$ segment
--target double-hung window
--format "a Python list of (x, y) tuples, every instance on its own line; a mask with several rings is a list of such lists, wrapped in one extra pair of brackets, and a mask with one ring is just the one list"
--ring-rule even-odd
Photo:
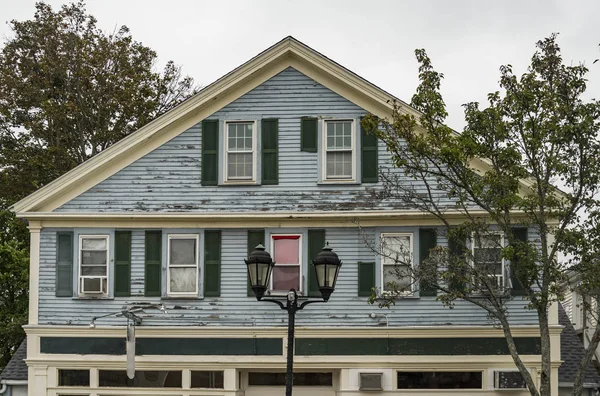
[(324, 157), (323, 161), (325, 165), (323, 179), (325, 181), (334, 181), (355, 180), (355, 170), (356, 166), (355, 155), (354, 121), (350, 120), (324, 120)]
[(199, 239), (198, 235), (190, 234), (170, 234), (168, 237), (168, 255), (167, 288), (167, 294), (171, 296), (198, 296), (198, 272), (199, 268), (198, 263), (198, 253)]
[(501, 256), (502, 249), (504, 246), (504, 237), (502, 233), (481, 236), (473, 235), (471, 239), (471, 245), (474, 269), (476, 278), (475, 282), (477, 286), (482, 287), (481, 283), (481, 279), (488, 278), (490, 287), (499, 290), (504, 287), (504, 270), (505, 265), (504, 260)]
[(413, 293), (412, 285), (414, 284), (412, 271), (413, 261), (413, 235), (410, 233), (381, 233), (381, 239), (382, 291), (385, 292), (393, 291), (409, 295)]
[(251, 182), (256, 180), (256, 127), (255, 122), (239, 122), (226, 122), (225, 125), (225, 175), (224, 179), (228, 182)]
[(271, 278), (271, 290), (275, 292), (286, 292), (293, 288), (300, 293), (302, 290), (302, 250), (301, 235), (271, 235), (271, 250), (273, 253), (273, 259), (276, 263)]
[(79, 240), (79, 292), (82, 294), (92, 294), (96, 295), (107, 294), (108, 281), (109, 245), (109, 235), (80, 235)]

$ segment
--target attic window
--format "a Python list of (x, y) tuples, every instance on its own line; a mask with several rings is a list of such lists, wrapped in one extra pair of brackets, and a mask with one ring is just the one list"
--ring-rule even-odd
[(225, 129), (226, 133), (225, 140), (225, 182), (254, 182), (256, 179), (256, 127), (255, 122), (239, 122), (225, 122)]
[(350, 181), (355, 180), (355, 173), (356, 164), (355, 155), (354, 120), (325, 120), (323, 130), (324, 148), (323, 153), (324, 173), (323, 181)]

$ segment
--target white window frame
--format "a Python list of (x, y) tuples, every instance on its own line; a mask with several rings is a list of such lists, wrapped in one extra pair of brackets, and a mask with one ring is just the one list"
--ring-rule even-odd
[[(298, 265), (299, 269), (299, 289), (295, 291), (299, 294), (302, 294), (304, 291), (304, 281), (303, 248), (303, 235), (299, 233), (287, 233), (283, 234), (270, 234), (270, 250), (273, 254), (273, 258), (275, 256), (275, 252), (274, 245), (275, 237), (298, 237), (299, 261)], [(284, 295), (288, 293), (288, 290), (273, 290), (273, 280), (274, 276), (272, 272), (269, 282), (269, 290), (270, 294), (280, 295), (278, 294)], [(276, 267), (279, 266), (286, 266), (286, 264), (282, 263), (276, 263)], [(287, 266), (292, 266), (296, 266), (296, 264), (287, 264)]]
[[(229, 121), (224, 121), (224, 129), (223, 138), (224, 142), (223, 146), (224, 148), (223, 163), (224, 161), (223, 170), (223, 182), (227, 184), (243, 184), (256, 183), (257, 175), (257, 120), (231, 120)], [(229, 148), (228, 125), (230, 124), (252, 124), (252, 177), (248, 179), (235, 178), (229, 179), (228, 174), (228, 160)], [(235, 153), (245, 153), (243, 152), (232, 152)]]
[[(500, 287), (496, 290), (499, 292), (503, 292), (506, 288), (507, 283), (506, 274), (506, 262), (505, 258), (501, 258), (501, 274), (495, 274), (496, 281), (500, 280)], [(476, 237), (475, 233), (472, 233), (470, 241), (471, 261), (471, 265), (474, 269), (475, 263), (475, 253)], [(500, 249), (504, 248), (506, 243), (505, 236), (503, 232), (493, 232), (489, 234), (492, 236), (500, 236)], [(484, 239), (487, 236), (483, 236)]]
[[(94, 296), (107, 296), (109, 292), (110, 256), (110, 235), (105, 234), (96, 235), (92, 234), (79, 235), (78, 256), (78, 294)], [(102, 276), (98, 275), (90, 276), (92, 275), (82, 275), (82, 254), (83, 250), (82, 247), (84, 239), (102, 239), (106, 241), (106, 275)], [(106, 283), (106, 290), (98, 292), (90, 291), (84, 291), (83, 284), (83, 279), (94, 279), (96, 278), (101, 278), (101, 287), (105, 281)]]
[[(357, 160), (356, 145), (356, 123), (354, 119), (340, 118), (342, 119), (323, 119), (321, 125), (322, 145), (321, 143), (322, 151), (321, 157), (322, 181), (325, 183), (344, 183), (355, 182), (357, 178), (356, 175)], [(327, 122), (351, 122), (351, 158), (352, 162), (351, 166), (352, 170), (352, 174), (350, 178), (328, 177), (327, 174), (327, 154), (329, 151), (327, 148)], [(334, 152), (337, 150), (332, 150), (330, 151)], [(341, 151), (348, 151), (346, 150), (338, 150)]]
[[(200, 277), (199, 275), (200, 265), (199, 238), (199, 234), (168, 234), (167, 239), (167, 296), (198, 296), (199, 290)], [(187, 264), (179, 264), (171, 265), (171, 241), (175, 239), (194, 239), (196, 244), (195, 248), (196, 252), (196, 261), (195, 265)], [(196, 268), (196, 287), (194, 292), (171, 292), (170, 287), (170, 268)]]
[[(411, 261), (411, 269), (414, 269), (415, 264), (414, 255), (414, 233), (406, 232), (382, 232), (380, 235), (380, 245), (382, 249), (385, 237), (409, 237), (409, 242)], [(390, 264), (385, 264), (385, 258), (382, 254), (380, 257), (380, 262), (381, 292), (383, 293), (390, 292), (385, 290), (384, 271), (385, 266)], [(409, 296), (414, 295), (415, 290), (415, 284), (411, 279), (411, 290), (400, 293), (402, 295)]]

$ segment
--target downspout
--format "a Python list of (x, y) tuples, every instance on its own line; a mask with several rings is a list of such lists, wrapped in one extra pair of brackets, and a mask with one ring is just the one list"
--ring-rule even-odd
[(7, 384), (3, 383), (2, 382), (0, 389), (0, 395), (2, 395), (6, 392), (7, 388)]

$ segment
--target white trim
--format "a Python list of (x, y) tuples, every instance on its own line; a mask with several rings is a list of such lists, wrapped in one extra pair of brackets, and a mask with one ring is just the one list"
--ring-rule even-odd
[[(223, 184), (255, 184), (257, 180), (257, 139), (258, 135), (257, 128), (258, 125), (256, 120), (225, 120), (223, 123), (224, 126), (223, 131), (223, 151), (222, 155), (223, 161)], [(229, 148), (228, 125), (231, 124), (252, 124), (252, 175), (250, 179), (238, 178), (228, 179), (228, 160)], [(240, 152), (244, 154), (248, 152)]]
[[(199, 289), (199, 271), (200, 267), (199, 252), (199, 234), (176, 234), (172, 233), (167, 235), (167, 266), (166, 270), (167, 274), (167, 296), (197, 296)], [(182, 265), (176, 265), (172, 266), (170, 261), (171, 241), (174, 239), (184, 239), (188, 240), (191, 239), (195, 240), (195, 252), (196, 250), (195, 259), (196, 261), (195, 266), (190, 264)], [(194, 292), (170, 292), (170, 267), (179, 268), (196, 268), (196, 287)]]
[[(347, 118), (327, 118), (321, 120), (321, 140), (322, 138), (321, 147), (321, 171), (322, 183), (354, 183), (357, 179), (357, 174), (356, 170), (357, 166), (356, 130), (356, 124), (355, 119)], [(351, 146), (352, 174), (350, 178), (332, 177), (327, 177), (327, 122), (350, 122), (351, 126)]]
[[(414, 233), (406, 232), (381, 232), (380, 237), (380, 246), (383, 247), (384, 239), (388, 237), (409, 237), (409, 248), (410, 250), (411, 266), (413, 270), (415, 265), (414, 254)], [(380, 255), (380, 261), (381, 291), (386, 292), (385, 288), (384, 275), (383, 271), (386, 264), (384, 264), (384, 257)], [(400, 293), (403, 295), (410, 296), (414, 295), (415, 287), (414, 283), (411, 278), (411, 291)]]
[[(304, 290), (303, 283), (304, 278), (303, 273), (304, 266), (303, 263), (303, 234), (299, 233), (273, 233), (269, 235), (270, 241), (270, 250), (273, 255), (273, 259), (275, 256), (274, 241), (274, 237), (298, 237), (298, 254), (299, 260), (298, 266), (299, 276), (299, 285), (298, 290), (295, 290), (300, 294), (302, 294)], [(273, 268), (270, 281), (269, 289), (269, 293), (272, 295), (287, 294), (288, 290), (273, 290), (273, 273), (276, 268)], [(277, 267), (277, 265), (284, 266), (296, 266), (296, 264), (275, 263)]]
[[(110, 255), (110, 235), (106, 234), (79, 234), (79, 241), (77, 253), (78, 265), (78, 277), (77, 281), (78, 287), (78, 295), (89, 296), (107, 296), (109, 293)], [(98, 239), (96, 240), (104, 239), (106, 243), (106, 275), (82, 275), (82, 241), (85, 239)], [(97, 292), (95, 291), (85, 291), (83, 286), (84, 284), (83, 279), (100, 279), (101, 290)], [(102, 291), (104, 280), (106, 283), (106, 289)], [(103, 250), (95, 250), (99, 252)]]
[(29, 302), (28, 323), (32, 325), (38, 325), (39, 294), (39, 284), (40, 262), (40, 237), (41, 225), (37, 222), (30, 222), (29, 226), (30, 238), (30, 243), (29, 286)]

